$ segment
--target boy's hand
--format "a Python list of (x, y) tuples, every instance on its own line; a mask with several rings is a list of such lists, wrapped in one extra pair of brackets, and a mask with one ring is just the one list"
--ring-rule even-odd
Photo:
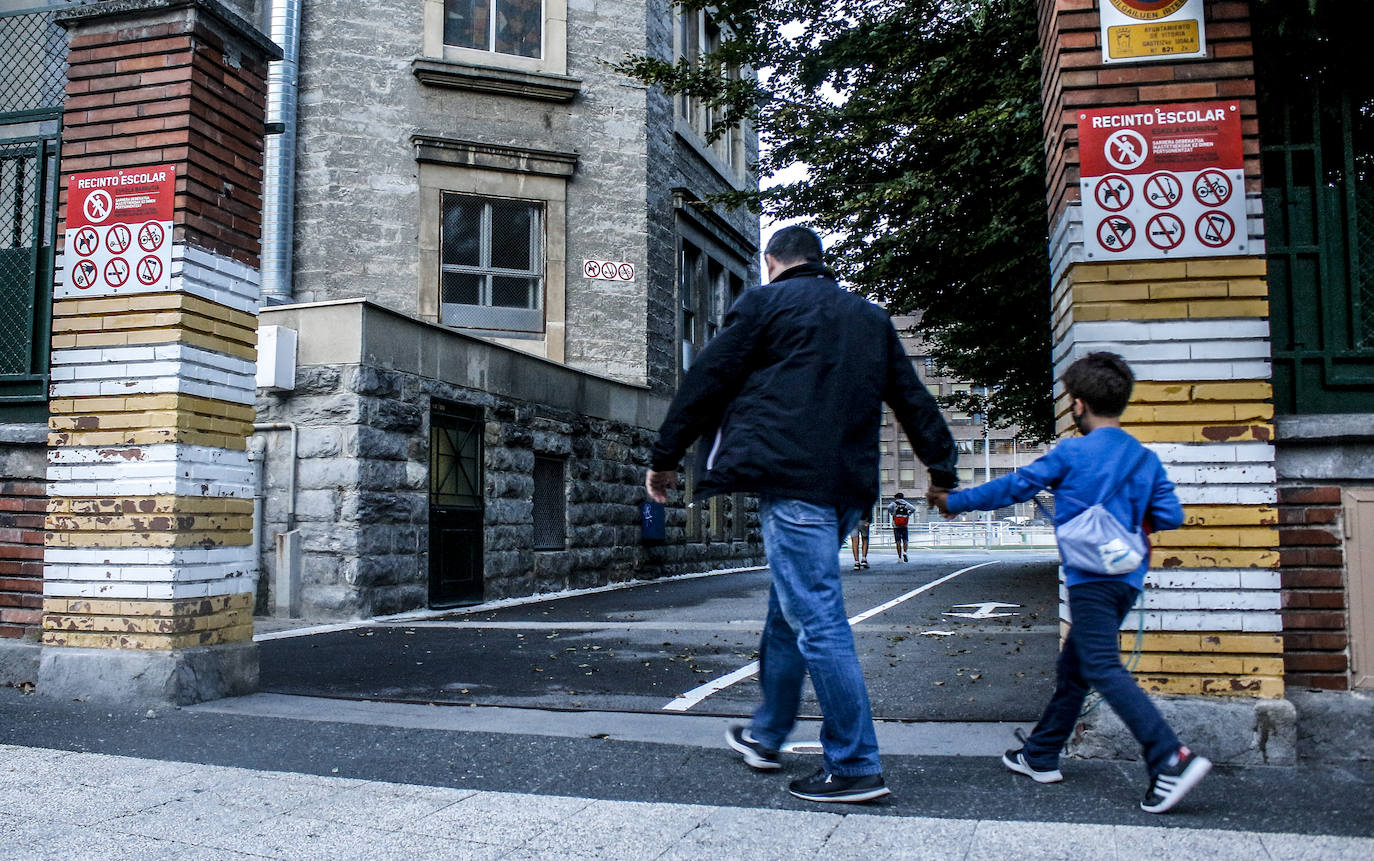
[(950, 517), (948, 509), (948, 499), (949, 491), (943, 488), (931, 487), (926, 494), (926, 498), (929, 505), (936, 508), (946, 518)]
[(677, 470), (667, 471), (656, 471), (651, 469), (646, 472), (645, 487), (649, 497), (656, 502), (663, 503), (667, 502), (667, 490), (677, 485)]

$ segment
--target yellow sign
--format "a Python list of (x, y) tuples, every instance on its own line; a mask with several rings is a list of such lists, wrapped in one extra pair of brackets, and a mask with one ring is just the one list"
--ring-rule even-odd
[(1165, 56), (1183, 54), (1195, 54), (1200, 51), (1199, 27), (1197, 21), (1186, 20), (1177, 22), (1132, 24), (1107, 27), (1107, 48), (1109, 59), (1118, 60)]

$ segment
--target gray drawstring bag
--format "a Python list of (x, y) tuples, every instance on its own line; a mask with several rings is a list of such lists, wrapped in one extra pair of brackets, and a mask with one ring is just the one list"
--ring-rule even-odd
[(1094, 504), (1056, 528), (1056, 536), (1063, 565), (1087, 572), (1106, 575), (1124, 575), (1135, 571), (1145, 559), (1148, 550), (1144, 535), (1139, 528), (1129, 529), (1102, 505), (1143, 462), (1148, 454), (1147, 450), (1113, 482), (1105, 485), (1097, 500)]

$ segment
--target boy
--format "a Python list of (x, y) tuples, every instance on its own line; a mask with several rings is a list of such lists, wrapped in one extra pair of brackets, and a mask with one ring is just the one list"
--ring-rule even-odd
[(870, 568), (867, 558), (870, 540), (871, 513), (865, 510), (850, 536), (850, 541), (854, 559), (854, 570)]
[[(1100, 574), (1064, 565), (1071, 625), (1057, 664), (1056, 689), (1041, 718), (1022, 748), (1005, 752), (1003, 766), (1043, 784), (1062, 780), (1057, 760), (1076, 723), (1089, 689), (1096, 689), (1140, 742), (1151, 780), (1141, 809), (1159, 814), (1175, 806), (1210, 770), (1211, 762), (1182, 745), (1154, 705), (1119, 660), (1119, 627), (1141, 592), (1149, 565), (1148, 550), (1135, 570), (1123, 575)], [(1119, 418), (1127, 406), (1135, 378), (1120, 355), (1098, 351), (1073, 362), (1064, 376), (1074, 422), (1083, 437), (1063, 440), (1046, 455), (1017, 472), (975, 488), (958, 492), (931, 491), (930, 502), (947, 516), (968, 510), (989, 510), (1029, 499), (1045, 487), (1055, 491), (1057, 528), (1096, 502), (1104, 488), (1116, 488), (1101, 504), (1129, 529), (1141, 525), (1157, 531), (1178, 528), (1184, 514), (1158, 458), (1122, 429)]]

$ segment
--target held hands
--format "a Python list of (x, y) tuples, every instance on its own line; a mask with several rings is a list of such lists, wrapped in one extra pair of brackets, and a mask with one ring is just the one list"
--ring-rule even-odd
[(651, 469), (646, 472), (645, 488), (649, 498), (656, 502), (663, 503), (667, 502), (667, 490), (677, 486), (677, 470), (667, 471), (656, 471)]
[(948, 510), (948, 502), (949, 490), (944, 488), (935, 487), (931, 486), (926, 495), (927, 504), (937, 509), (944, 518), (948, 520), (954, 517)]

